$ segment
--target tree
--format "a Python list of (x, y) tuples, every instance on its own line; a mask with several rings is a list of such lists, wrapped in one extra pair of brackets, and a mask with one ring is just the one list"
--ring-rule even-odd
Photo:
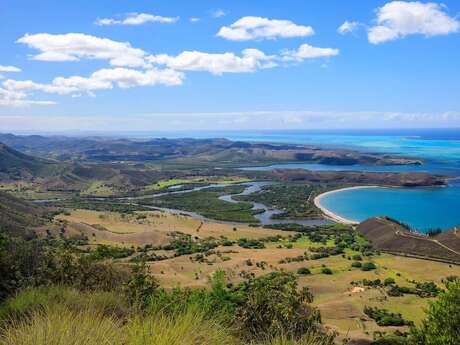
[(292, 273), (286, 273), (274, 272), (265, 276), (251, 279), (240, 286), (239, 291), (243, 299), (237, 312), (237, 322), (242, 330), (248, 337), (273, 336), (284, 334), (288, 334), (292, 336), (300, 336), (308, 332), (316, 332), (321, 333), (321, 320), (319, 311), (311, 305), (313, 297), (309, 290), (305, 288), (299, 290), (296, 278)]
[(128, 283), (126, 287), (126, 294), (130, 303), (137, 307), (141, 308), (145, 308), (148, 303), (150, 298), (154, 295), (157, 290), (159, 286), (158, 282), (149, 274), (147, 266), (145, 262), (140, 262), (134, 266), (131, 278)]
[(420, 327), (411, 329), (411, 337), (412, 343), (419, 345), (458, 345), (460, 337), (460, 279), (447, 283), (447, 291), (440, 294), (436, 301), (431, 302), (427, 310), (427, 316)]

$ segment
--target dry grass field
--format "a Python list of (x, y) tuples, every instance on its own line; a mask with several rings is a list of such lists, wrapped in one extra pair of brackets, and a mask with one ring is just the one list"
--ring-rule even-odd
[[(418, 323), (424, 316), (423, 309), (430, 299), (408, 294), (400, 297), (389, 297), (384, 288), (372, 288), (350, 284), (365, 279), (372, 280), (392, 277), (399, 286), (414, 287), (413, 281), (432, 281), (442, 287), (442, 279), (450, 275), (460, 276), (460, 266), (418, 259), (382, 254), (363, 261), (373, 261), (378, 268), (371, 271), (363, 271), (358, 268), (352, 268), (348, 257), (357, 253), (347, 248), (344, 255), (338, 255), (316, 260), (308, 260), (299, 262), (279, 263), (283, 259), (296, 257), (311, 253), (308, 248), (322, 246), (303, 237), (289, 246), (286, 238), (276, 242), (268, 242), (265, 249), (246, 249), (236, 245), (216, 248), (213, 254), (206, 256), (204, 261), (196, 260), (196, 254), (174, 257), (174, 251), (157, 251), (159, 255), (167, 255), (171, 259), (149, 262), (150, 272), (166, 287), (206, 287), (213, 272), (224, 269), (230, 282), (237, 283), (249, 274), (260, 275), (277, 270), (295, 272), (302, 267), (307, 267), (312, 273), (308, 275), (299, 275), (299, 284), (310, 288), (315, 297), (315, 305), (319, 307), (324, 323), (339, 332), (340, 337), (365, 338), (371, 339), (375, 331), (389, 332), (399, 328), (391, 327), (380, 327), (363, 313), (364, 306), (375, 306), (399, 313), (405, 318)], [(59, 215), (56, 219), (65, 222), (67, 235), (84, 234), (89, 237), (91, 244), (108, 244), (126, 246), (150, 244), (165, 244), (171, 241), (170, 232), (177, 231), (199, 238), (213, 237), (218, 239), (222, 236), (232, 240), (243, 238), (257, 239), (280, 235), (287, 238), (295, 233), (289, 232), (210, 222), (201, 222), (190, 217), (153, 211), (122, 215), (114, 212), (100, 212), (84, 210), (72, 210), (69, 215)], [(320, 271), (325, 267), (331, 268), (333, 275), (327, 275)], [(333, 241), (328, 241), (326, 246), (334, 246)], [(403, 331), (408, 329), (402, 326)]]
[(292, 233), (252, 227), (240, 224), (235, 225), (213, 222), (202, 222), (187, 216), (177, 215), (159, 211), (153, 211), (137, 212), (133, 214), (123, 214), (112, 212), (102, 212), (76, 209), (71, 211), (70, 215), (60, 215), (55, 218), (66, 222), (69, 234), (77, 234), (81, 233), (89, 237), (92, 244), (100, 243), (118, 245), (166, 244), (170, 239), (169, 233), (177, 231), (201, 238), (212, 237), (217, 238), (224, 236), (229, 239), (234, 240), (241, 238), (261, 238), (281, 234), (287, 236)]

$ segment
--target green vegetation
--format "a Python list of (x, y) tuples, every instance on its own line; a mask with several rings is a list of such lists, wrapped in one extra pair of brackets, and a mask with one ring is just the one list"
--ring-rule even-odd
[(427, 316), (420, 327), (412, 329), (411, 333), (412, 337), (412, 344), (421, 345), (429, 344), (434, 345), (453, 345), (458, 344), (460, 337), (460, 279), (447, 283), (447, 291), (440, 294), (438, 300), (431, 302), (427, 311)]
[[(224, 272), (219, 271), (212, 277), (211, 290), (199, 289), (181, 289), (167, 290), (160, 288), (157, 282), (148, 275), (146, 266), (142, 264), (136, 265), (123, 283), (105, 286), (108, 277), (94, 274), (94, 289), (89, 290), (76, 277), (86, 276), (81, 270), (73, 270), (78, 258), (74, 260), (67, 254), (56, 260), (57, 265), (48, 268), (45, 274), (53, 284), (57, 275), (64, 276), (70, 267), (74, 278), (65, 277), (59, 281), (59, 286), (48, 285), (35, 288), (26, 288), (16, 296), (6, 300), (0, 307), (0, 341), (1, 345), (98, 344), (132, 345), (143, 344), (165, 344), (179, 345), (186, 344), (235, 345), (244, 343), (261, 344), (275, 343), (282, 339), (297, 344), (303, 344), (304, 339), (314, 339), (319, 344), (333, 344), (334, 334), (329, 334), (322, 328), (319, 311), (311, 305), (313, 297), (306, 288), (299, 290), (294, 276), (287, 273), (274, 273), (258, 278), (251, 278), (232, 288), (226, 287)], [(71, 263), (64, 268), (62, 261)], [(98, 265), (91, 261), (90, 265)]]
[(204, 185), (212, 183), (227, 184), (242, 183), (251, 181), (251, 179), (243, 177), (235, 176), (194, 176), (196, 177), (184, 178), (175, 178), (160, 180), (155, 183), (145, 186), (145, 191), (154, 191), (163, 190), (170, 187), (182, 185), (187, 184), (200, 185)]
[(306, 267), (302, 267), (297, 270), (297, 274), (302, 275), (307, 275), (311, 274), (311, 271)]
[(282, 209), (284, 213), (272, 216), (274, 219), (297, 218), (317, 218), (321, 216), (320, 212), (313, 203), (313, 194), (320, 190), (316, 186), (304, 184), (278, 184), (266, 186), (260, 191), (249, 195), (235, 196), (236, 200), (256, 202), (261, 203), (271, 208)]
[(134, 249), (130, 248), (110, 246), (108, 245), (98, 245), (95, 250), (93, 250), (90, 254), (91, 259), (96, 260), (113, 259), (117, 259), (126, 258), (132, 255), (135, 251)]
[(379, 326), (399, 326), (410, 325), (413, 323), (404, 319), (403, 319), (401, 314), (396, 313), (392, 313), (385, 309), (381, 309), (369, 307), (364, 307), (364, 313), (371, 318), (374, 319)]
[(375, 270), (377, 268), (375, 264), (372, 262), (365, 262), (364, 264), (363, 262), (361, 269), (362, 271), (366, 271)]
[(73, 199), (60, 200), (43, 203), (47, 206), (75, 209), (85, 209), (97, 211), (104, 211), (113, 212), (126, 213), (130, 214), (136, 211), (146, 211), (151, 209), (142, 206), (133, 204), (120, 202), (108, 199), (106, 200), (88, 200), (77, 198), (71, 198)]
[(169, 195), (156, 198), (143, 202), (154, 206), (177, 209), (187, 211), (196, 212), (208, 218), (217, 220), (228, 221), (252, 223), (257, 223), (258, 221), (254, 216), (258, 211), (252, 210), (252, 204), (243, 202), (239, 203), (232, 203), (218, 199), (222, 195), (241, 193), (245, 187), (240, 185), (235, 186), (231, 186), (219, 188), (213, 188), (189, 193)]

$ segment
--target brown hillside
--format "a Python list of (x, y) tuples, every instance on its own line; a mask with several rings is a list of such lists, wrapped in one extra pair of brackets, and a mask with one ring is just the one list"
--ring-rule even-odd
[(435, 237), (429, 237), (411, 232), (399, 224), (389, 219), (381, 217), (376, 217), (367, 220), (358, 225), (357, 230), (365, 236), (373, 245), (376, 249), (397, 254), (418, 256), (435, 259), (439, 259), (451, 262), (460, 263), (460, 238), (454, 230), (441, 234)]

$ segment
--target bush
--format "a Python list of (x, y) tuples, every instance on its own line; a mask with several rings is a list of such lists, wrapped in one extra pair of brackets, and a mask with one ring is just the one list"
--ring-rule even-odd
[(331, 269), (326, 267), (324, 267), (323, 269), (322, 267), (321, 273), (328, 275), (332, 275), (333, 273)]
[(312, 295), (307, 288), (299, 290), (295, 276), (289, 273), (274, 272), (265, 276), (251, 279), (241, 285), (235, 293), (240, 296), (242, 300), (237, 311), (236, 321), (237, 325), (247, 338), (259, 338), (264, 336), (273, 337), (284, 334), (289, 334), (294, 336), (298, 336), (310, 332), (322, 334), (320, 322), (320, 315), (318, 310), (310, 305), (313, 299)]
[(311, 274), (311, 272), (308, 268), (304, 267), (302, 267), (297, 270), (297, 274), (302, 275), (307, 275)]
[(358, 261), (356, 261), (352, 263), (351, 266), (355, 268), (360, 268), (362, 267), (362, 263)]
[(386, 335), (384, 336), (379, 338), (371, 344), (374, 345), (408, 345), (407, 339), (404, 337), (396, 335)]
[(150, 298), (156, 291), (159, 286), (155, 279), (148, 274), (148, 270), (144, 261), (135, 265), (133, 269), (133, 274), (131, 278), (127, 284), (125, 291), (129, 302), (134, 305), (138, 307), (143, 308), (148, 304)]
[(385, 309), (381, 309), (369, 307), (366, 306), (364, 309), (364, 313), (371, 318), (374, 319), (379, 326), (399, 326), (410, 325), (413, 323), (410, 321), (408, 321), (402, 318), (402, 315), (398, 313), (392, 313)]
[(395, 284), (395, 280), (393, 278), (389, 277), (385, 279), (383, 283), (385, 285), (383, 286), (387, 286), (394, 285)]
[(361, 269), (363, 271), (368, 271), (376, 269), (376, 265), (374, 263), (370, 262), (365, 262), (367, 263), (363, 263)]

